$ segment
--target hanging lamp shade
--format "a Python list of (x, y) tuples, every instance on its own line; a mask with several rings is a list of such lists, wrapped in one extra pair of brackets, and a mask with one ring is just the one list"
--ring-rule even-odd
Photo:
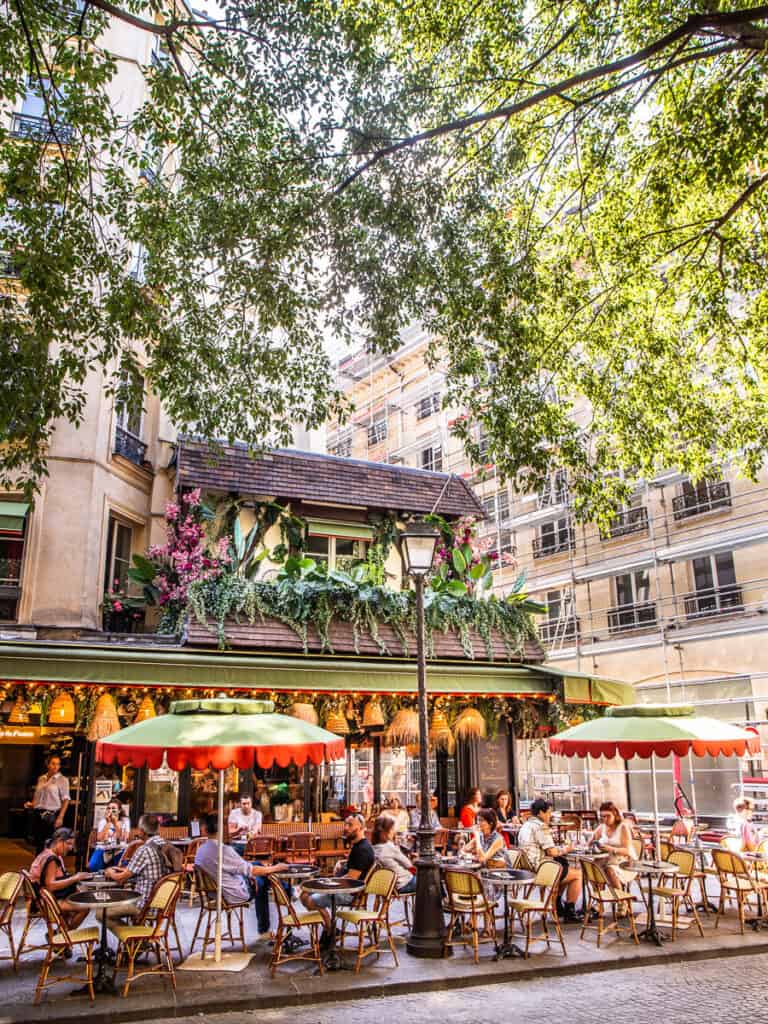
[(97, 702), (94, 715), (89, 727), (87, 738), (91, 741), (101, 740), (120, 730), (120, 724), (114, 700), (110, 694), (106, 693), (100, 696)]
[(71, 695), (68, 691), (62, 690), (56, 696), (53, 701), (49, 710), (48, 719), (49, 725), (72, 725), (75, 721), (75, 707), (73, 699)]
[(28, 724), (30, 720), (27, 706), (21, 697), (17, 697), (10, 712), (8, 722), (15, 725)]
[(311, 703), (301, 702), (294, 702), (291, 707), (290, 712), (291, 716), (316, 726), (319, 725), (319, 718), (316, 709)]
[(390, 746), (398, 747), (418, 744), (419, 738), (419, 731), (418, 714), (414, 709), (401, 708), (396, 714), (386, 731), (385, 736), (386, 743)]
[(458, 717), (454, 725), (454, 733), (456, 738), (464, 740), (477, 739), (484, 739), (486, 736), (486, 723), (481, 713), (476, 708), (466, 708)]
[(333, 709), (326, 718), (325, 728), (329, 731), (338, 735), (346, 735), (350, 733), (349, 725), (346, 718), (342, 712), (337, 709)]
[(430, 745), (436, 749), (446, 750), (448, 753), (452, 753), (455, 746), (455, 741), (449, 725), (447, 717), (444, 711), (441, 707), (436, 707), (433, 712), (430, 725), (429, 734), (429, 739)]
[(145, 695), (140, 704), (133, 722), (137, 723), (151, 718), (156, 717), (156, 710), (153, 702), (149, 694)]
[(385, 724), (384, 714), (379, 699), (375, 697), (367, 701), (364, 707), (362, 726), (364, 728), (370, 728), (383, 727)]

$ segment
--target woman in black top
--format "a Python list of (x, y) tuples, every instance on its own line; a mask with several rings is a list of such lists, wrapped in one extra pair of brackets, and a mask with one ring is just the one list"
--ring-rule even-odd
[(74, 835), (69, 828), (59, 828), (53, 834), (46, 845), (46, 849), (36, 857), (30, 869), (30, 875), (33, 881), (50, 892), (58, 904), (67, 927), (73, 929), (78, 927), (89, 912), (69, 902), (69, 898), (77, 889), (78, 882), (92, 878), (91, 874), (84, 872), (69, 875), (63, 859), (72, 853), (74, 846)]

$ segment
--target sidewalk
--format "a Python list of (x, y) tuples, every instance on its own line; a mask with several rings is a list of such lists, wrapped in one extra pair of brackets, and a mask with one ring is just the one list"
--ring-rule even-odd
[[(492, 945), (481, 945), (480, 964), (475, 966), (470, 953), (458, 948), (451, 959), (417, 960), (406, 954), (401, 928), (397, 945), (400, 967), (395, 967), (390, 952), (383, 952), (378, 961), (370, 956), (358, 976), (349, 970), (315, 977), (313, 964), (293, 963), (279, 970), (273, 981), (268, 974), (269, 945), (250, 945), (258, 951), (248, 968), (241, 973), (177, 972), (177, 993), (160, 978), (146, 977), (135, 983), (128, 998), (97, 995), (94, 1005), (85, 997), (68, 995), (71, 986), (63, 984), (47, 991), (38, 1007), (30, 1005), (41, 958), (36, 954), (26, 955), (15, 976), (9, 961), (0, 961), (1, 1021), (68, 1024), (85, 1019), (91, 1024), (152, 1019), (231, 1010), (278, 1008), (523, 980), (527, 978), (586, 973), (681, 960), (715, 959), (768, 951), (768, 932), (755, 932), (747, 927), (745, 936), (739, 936), (735, 911), (730, 912), (715, 931), (712, 919), (703, 915), (704, 938), (693, 928), (680, 934), (675, 943), (666, 943), (661, 949), (641, 941), (640, 947), (611, 935), (598, 952), (593, 929), (580, 942), (578, 926), (567, 926), (564, 931), (568, 955), (564, 958), (554, 945), (549, 953), (543, 943), (532, 947), (531, 959), (494, 962)], [(197, 911), (184, 907), (179, 916), (183, 944), (188, 948)], [(15, 932), (20, 933), (22, 914)]]

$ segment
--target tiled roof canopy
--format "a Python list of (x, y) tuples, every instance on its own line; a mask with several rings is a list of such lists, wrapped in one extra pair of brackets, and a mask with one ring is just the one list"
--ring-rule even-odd
[(298, 451), (281, 449), (254, 456), (243, 446), (217, 447), (183, 438), (179, 441), (177, 464), (180, 485), (247, 495), (271, 495), (278, 498), (356, 506), (402, 512), (426, 513), (434, 511), (447, 516), (473, 515), (483, 517), (483, 509), (471, 488), (457, 476), (412, 468)]

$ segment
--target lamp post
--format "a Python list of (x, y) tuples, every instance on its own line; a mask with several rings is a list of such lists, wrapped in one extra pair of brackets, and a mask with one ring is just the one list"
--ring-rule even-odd
[(417, 884), (412, 928), (407, 940), (406, 948), (409, 954), (422, 958), (437, 958), (442, 956), (442, 942), (445, 931), (440, 885), (440, 874), (434, 851), (434, 832), (430, 820), (430, 797), (428, 747), (429, 737), (426, 679), (426, 657), (424, 631), (424, 580), (432, 568), (439, 532), (422, 521), (414, 521), (400, 535), (406, 574), (414, 580), (416, 604), (416, 627), (419, 739), (420, 799), (421, 818), (418, 830)]

